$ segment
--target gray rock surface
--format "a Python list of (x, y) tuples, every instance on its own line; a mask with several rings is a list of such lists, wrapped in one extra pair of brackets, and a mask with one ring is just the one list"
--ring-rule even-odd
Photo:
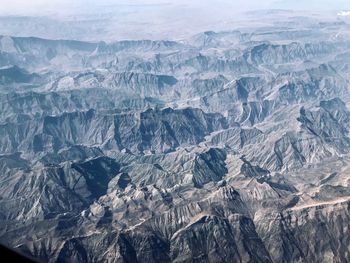
[(44, 262), (347, 262), (349, 257), (350, 152), (350, 112), (349, 107), (350, 55), (349, 24), (335, 21), (324, 21), (320, 18), (295, 16), (287, 12), (270, 26), (262, 23), (232, 31), (200, 33), (181, 41), (151, 40), (120, 41), (107, 43), (4, 36), (0, 38), (0, 241)]

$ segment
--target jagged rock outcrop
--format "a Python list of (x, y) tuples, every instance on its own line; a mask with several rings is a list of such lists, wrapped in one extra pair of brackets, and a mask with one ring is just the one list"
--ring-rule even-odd
[(17, 249), (44, 262), (293, 262), (347, 262), (349, 253), (350, 141), (349, 80), (350, 74), (348, 24), (321, 20), (315, 17), (299, 17), (286, 11), (276, 10), (253, 14), (255, 20), (262, 15), (278, 15), (278, 21), (258, 26), (220, 32), (208, 31), (180, 41), (127, 40), (110, 43), (0, 36), (0, 242)]

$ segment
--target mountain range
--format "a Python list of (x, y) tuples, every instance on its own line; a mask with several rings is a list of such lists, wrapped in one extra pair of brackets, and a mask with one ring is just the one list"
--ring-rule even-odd
[(207, 31), (179, 40), (133, 40), (88, 42), (80, 40), (56, 40), (34, 37), (0, 36), (0, 242), (42, 262), (347, 262), (350, 251), (350, 205), (350, 95), (350, 43), (349, 38), (350, 26), (346, 21), (312, 16), (299, 16), (284, 10), (274, 10), (278, 18), (269, 24), (262, 23), (227, 31)]

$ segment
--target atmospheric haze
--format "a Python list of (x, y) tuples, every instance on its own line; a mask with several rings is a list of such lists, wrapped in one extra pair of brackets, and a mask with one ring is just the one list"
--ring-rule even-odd
[(0, 242), (40, 261), (52, 263), (128, 262), (143, 263), (200, 263), (349, 262), (350, 249), (350, 15), (348, 3), (344, 1), (300, 1), (295, 0), (247, 1), (216, 0), (212, 1), (135, 1), (0, 0)]

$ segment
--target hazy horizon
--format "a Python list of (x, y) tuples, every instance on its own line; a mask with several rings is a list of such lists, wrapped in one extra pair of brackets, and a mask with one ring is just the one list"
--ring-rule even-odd
[(0, 35), (23, 36), (32, 36), (53, 39), (71, 39), (93, 41), (105, 40), (110, 41), (125, 39), (167, 39), (178, 40), (205, 31), (230, 30), (243, 27), (246, 20), (250, 20), (248, 25), (270, 22), (270, 18), (276, 14), (267, 13), (258, 19), (253, 15), (246, 15), (247, 11), (278, 9), (298, 10), (296, 14), (290, 15), (317, 14), (326, 14), (331, 19), (337, 19), (337, 13), (343, 12), (343, 16), (349, 16), (350, 3), (343, 0), (322, 0), (318, 1), (312, 0), (305, 1), (277, 0), (258, 1), (254, 0), (240, 1), (218, 0), (209, 0), (205, 1), (195, 0), (189, 2), (184, 0), (173, 1), (167, 0), (103, 0), (99, 1), (93, 0), (53, 0), (49, 1), (41, 0), (26, 1), (22, 0), (0, 0), (0, 16), (1, 20), (0, 27)]
[(0, 0), (0, 255), (2, 244), (39, 262), (58, 263), (132, 262), (143, 263), (247, 263), (347, 262), (350, 254), (350, 0), (60, 0)]
[(148, 9), (148, 11), (155, 12), (161, 14), (162, 10), (158, 7), (170, 8), (168, 7), (188, 9), (192, 11), (197, 9), (199, 11), (204, 8), (210, 6), (216, 9), (229, 10), (233, 13), (252, 10), (267, 9), (276, 9), (281, 8), (299, 10), (329, 10), (350, 9), (350, 2), (342, 0), (308, 0), (304, 1), (300, 0), (293, 1), (289, 0), (269, 0), (265, 1), (251, 0), (244, 1), (212, 0), (203, 1), (195, 0), (190, 2), (182, 0), (177, 1), (161, 0), (103, 0), (99, 1), (93, 0), (52, 0), (48, 1), (44, 0), (34, 0), (30, 1), (20, 0), (1, 0), (0, 11), (0, 15), (42, 16), (49, 15), (56, 15), (61, 16), (84, 13), (98, 13), (102, 11), (108, 11), (105, 6), (114, 7), (109, 11), (115, 11), (113, 8), (120, 8), (131, 12), (138, 8), (143, 7)]

